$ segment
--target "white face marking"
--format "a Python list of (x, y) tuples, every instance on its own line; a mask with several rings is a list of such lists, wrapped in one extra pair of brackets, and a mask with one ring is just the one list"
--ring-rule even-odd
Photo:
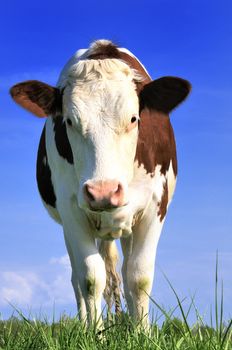
[(133, 177), (133, 167), (138, 135), (137, 120), (134, 127), (129, 128), (132, 117), (138, 115), (139, 109), (138, 100), (133, 79), (133, 73), (127, 65), (117, 60), (107, 60), (97, 61), (93, 60), (91, 61), (81, 61), (74, 67), (70, 70), (66, 85), (64, 92), (63, 105), (63, 114), (65, 119), (71, 121), (72, 127), (67, 122), (67, 132), (74, 158), (74, 165), (77, 178), (79, 183), (78, 200), (80, 206), (85, 206), (82, 190), (84, 183), (89, 180), (93, 181), (106, 180), (116, 180), (122, 183), (126, 193), (128, 185)]

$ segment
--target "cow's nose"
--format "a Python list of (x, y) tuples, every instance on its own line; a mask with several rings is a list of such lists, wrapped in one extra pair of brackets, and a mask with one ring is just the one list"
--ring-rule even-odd
[(90, 207), (95, 210), (114, 208), (119, 207), (124, 205), (124, 192), (123, 187), (121, 183), (115, 180), (110, 180), (108, 181), (103, 181), (87, 182), (84, 186), (84, 195), (87, 202)]

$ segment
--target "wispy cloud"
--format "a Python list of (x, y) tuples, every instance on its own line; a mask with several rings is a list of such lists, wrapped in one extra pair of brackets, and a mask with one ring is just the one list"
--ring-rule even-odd
[(36, 275), (31, 273), (24, 274), (12, 271), (6, 271), (1, 274), (1, 278), (3, 285), (0, 290), (0, 305), (4, 305), (7, 302), (9, 302), (21, 305), (29, 304), (32, 299), (33, 290), (32, 285), (34, 286), (38, 283), (38, 279)]
[(30, 271), (4, 271), (0, 273), (0, 278), (1, 282), (0, 289), (0, 307), (7, 307), (10, 303), (20, 308), (33, 306), (33, 308), (38, 308), (42, 306), (48, 307), (53, 305), (54, 303), (62, 305), (76, 302), (75, 301), (70, 279), (70, 265), (68, 256), (66, 255), (59, 258), (51, 258), (49, 263), (51, 270), (47, 277), (42, 273)]
[(51, 263), (49, 264), (55, 264), (63, 266), (64, 268), (70, 270), (71, 268), (70, 264), (70, 260), (67, 254), (62, 256), (57, 258), (58, 257), (52, 257), (49, 262)]

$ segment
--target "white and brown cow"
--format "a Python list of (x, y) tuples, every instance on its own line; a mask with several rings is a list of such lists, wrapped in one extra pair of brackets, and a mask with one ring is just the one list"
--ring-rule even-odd
[(39, 191), (45, 206), (52, 217), (63, 226), (65, 241), (72, 267), (72, 280), (81, 319), (87, 319), (89, 323), (101, 319), (101, 303), (103, 291), (109, 303), (112, 291), (118, 304), (118, 279), (115, 267), (117, 256), (115, 240), (120, 238), (124, 259), (122, 270), (124, 291), (129, 311), (138, 321), (143, 318), (145, 325), (148, 318), (149, 295), (152, 287), (156, 249), (168, 207), (174, 192), (177, 173), (176, 149), (173, 131), (168, 114), (186, 98), (190, 90), (190, 83), (180, 78), (172, 77), (163, 77), (152, 81), (144, 67), (132, 53), (125, 49), (119, 48), (109, 41), (101, 40), (95, 42), (86, 50), (79, 50), (66, 65), (61, 74), (56, 88), (39, 81), (26, 81), (12, 87), (11, 94), (15, 101), (38, 117), (48, 117), (43, 130), (39, 146), (37, 164), (37, 179)]

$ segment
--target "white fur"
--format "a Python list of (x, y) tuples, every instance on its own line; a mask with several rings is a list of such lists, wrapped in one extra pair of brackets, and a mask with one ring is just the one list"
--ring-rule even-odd
[[(138, 133), (137, 127), (128, 132), (127, 128), (133, 115), (138, 115), (139, 111), (138, 100), (133, 80), (138, 78), (137, 74), (124, 63), (115, 59), (97, 60), (85, 60), (87, 50), (81, 50), (70, 60), (61, 73), (58, 86), (64, 88), (63, 104), (64, 108), (64, 119), (71, 119), (73, 125), (67, 128), (67, 132), (74, 158), (74, 165), (70, 164), (58, 154), (55, 143), (53, 125), (51, 118), (46, 121), (46, 142), (48, 162), (52, 171), (52, 181), (57, 200), (56, 205), (57, 209), (46, 206), (52, 217), (63, 224), (65, 241), (72, 265), (72, 282), (75, 292), (80, 314), (82, 320), (87, 318), (89, 323), (96, 321), (101, 322), (101, 301), (106, 279), (105, 267), (96, 245), (95, 238), (112, 239), (121, 238), (123, 251), (125, 258), (123, 266), (123, 275), (125, 294), (130, 312), (138, 319), (144, 317), (144, 322), (147, 323), (149, 295), (152, 286), (156, 248), (163, 223), (157, 215), (158, 205), (162, 197), (165, 178), (160, 172), (160, 166), (156, 167), (153, 177), (147, 174), (143, 166), (134, 162)], [(127, 205), (112, 211), (94, 212), (88, 209), (83, 196), (83, 186), (88, 180), (108, 180), (115, 179), (123, 184)]]
[(174, 173), (172, 161), (171, 160), (168, 172), (168, 199), (169, 205), (171, 201), (174, 193), (177, 179)]

